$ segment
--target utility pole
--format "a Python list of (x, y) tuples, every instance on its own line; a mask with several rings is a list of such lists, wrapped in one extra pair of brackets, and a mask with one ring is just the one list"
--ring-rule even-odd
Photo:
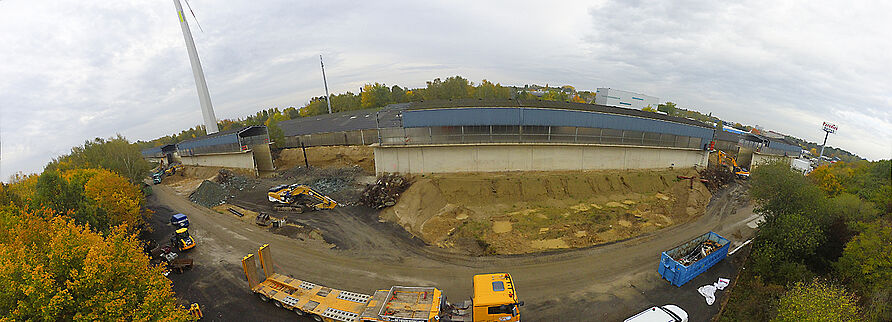
[(322, 69), (322, 73), (324, 84), (326, 97), (326, 101), (328, 106), (328, 113), (331, 114), (332, 112), (332, 107), (331, 107), (329, 91), (327, 86), (327, 82), (324, 70), (324, 65), (321, 53), (320, 55), (320, 64)]
[(179, 0), (173, 0), (177, 11), (192, 69), (199, 97), (203, 117), (207, 134), (219, 132), (218, 128), (205, 78), (194, 42), (180, 2)]

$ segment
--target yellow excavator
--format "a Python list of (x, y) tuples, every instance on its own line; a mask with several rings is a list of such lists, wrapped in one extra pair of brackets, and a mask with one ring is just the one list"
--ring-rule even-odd
[(292, 211), (301, 212), (312, 209), (312, 210), (331, 209), (335, 208), (338, 204), (333, 199), (305, 185), (296, 184), (290, 185), (282, 185), (273, 187), (268, 190), (268, 200), (276, 204), (275, 209), (278, 211)]
[(725, 166), (730, 168), (731, 172), (735, 174), (739, 179), (746, 179), (750, 176), (750, 172), (746, 168), (740, 167), (737, 163), (735, 158), (731, 157), (721, 150), (717, 150), (718, 159), (719, 163)]

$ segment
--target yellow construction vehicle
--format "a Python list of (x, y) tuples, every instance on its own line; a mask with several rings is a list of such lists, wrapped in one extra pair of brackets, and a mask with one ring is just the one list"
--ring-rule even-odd
[(268, 190), (268, 198), (270, 202), (276, 203), (275, 210), (282, 211), (293, 211), (302, 212), (309, 209), (316, 210), (336, 208), (337, 204), (333, 199), (320, 193), (305, 185), (295, 184), (290, 185), (282, 185), (273, 187)]
[(417, 287), (394, 286), (389, 289), (379, 290), (370, 295), (333, 289), (276, 273), (270, 252), (269, 245), (265, 243), (258, 251), (261, 266), (265, 278), (260, 282), (253, 253), (245, 256), (242, 261), (244, 272), (251, 290), (264, 302), (272, 302), (278, 307), (293, 311), (299, 315), (306, 315), (316, 321), (371, 322), (393, 321), (408, 322), (460, 321), (469, 322), (510, 321), (520, 321), (520, 313), (518, 307), (524, 304), (518, 300), (513, 280), (508, 273), (485, 274), (475, 275), (473, 279), (474, 287), (473, 298), (460, 305), (449, 304), (441, 290), (431, 286)]
[(180, 228), (175, 231), (175, 235), (171, 237), (171, 243), (174, 248), (180, 251), (184, 251), (193, 248), (196, 244), (194, 239), (188, 232), (188, 228)]
[(164, 169), (164, 174), (167, 176), (171, 176), (177, 173), (179, 171), (183, 176), (184, 165), (180, 164), (170, 165), (165, 171)]
[(721, 150), (717, 150), (717, 157), (720, 164), (729, 168), (729, 170), (733, 173), (740, 179), (747, 179), (750, 175), (749, 171), (745, 168), (739, 166), (735, 158), (731, 157)]

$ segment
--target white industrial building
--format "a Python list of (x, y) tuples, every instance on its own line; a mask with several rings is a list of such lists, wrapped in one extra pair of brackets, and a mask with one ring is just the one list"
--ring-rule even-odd
[(597, 88), (595, 100), (595, 104), (620, 107), (638, 109), (642, 109), (645, 107), (650, 106), (655, 109), (659, 103), (659, 98), (638, 93), (637, 93), (609, 88)]

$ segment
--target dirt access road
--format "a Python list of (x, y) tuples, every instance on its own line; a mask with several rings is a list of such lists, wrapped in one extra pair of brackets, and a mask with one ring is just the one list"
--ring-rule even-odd
[[(329, 244), (310, 239), (300, 240), (276, 235), (231, 216), (215, 212), (194, 204), (167, 187), (156, 185), (154, 202), (188, 215), (192, 224), (190, 228), (198, 244), (191, 254), (199, 267), (186, 289), (200, 298), (212, 300), (207, 304), (217, 320), (278, 319), (284, 311), (255, 299), (247, 288), (240, 266), (240, 259), (264, 243), (269, 243), (279, 271), (299, 278), (335, 288), (370, 294), (377, 289), (386, 289), (393, 285), (432, 285), (441, 288), (454, 303), (471, 297), (471, 278), (475, 273), (510, 272), (515, 278), (519, 296), (527, 303), (522, 309), (525, 321), (589, 321), (594, 320), (619, 321), (650, 306), (676, 302), (694, 303), (703, 301), (697, 293), (689, 291), (693, 284), (680, 288), (671, 287), (657, 275), (656, 268), (662, 251), (711, 230), (739, 243), (750, 237), (754, 231), (746, 224), (753, 221), (752, 207), (743, 196), (746, 187), (733, 185), (715, 194), (705, 214), (696, 220), (621, 242), (584, 249), (533, 255), (474, 257), (444, 253), (433, 247), (425, 246), (407, 237), (396, 237), (374, 225), (353, 225), (344, 232), (366, 237), (376, 246), (350, 250), (329, 249)], [(704, 303), (697, 307), (684, 307), (691, 315), (691, 321), (706, 321), (718, 310), (717, 305), (707, 307)], [(331, 216), (347, 217), (342, 209), (334, 209)], [(721, 272), (730, 274), (733, 270), (725, 260)], [(259, 308), (245, 312), (241, 307)]]

